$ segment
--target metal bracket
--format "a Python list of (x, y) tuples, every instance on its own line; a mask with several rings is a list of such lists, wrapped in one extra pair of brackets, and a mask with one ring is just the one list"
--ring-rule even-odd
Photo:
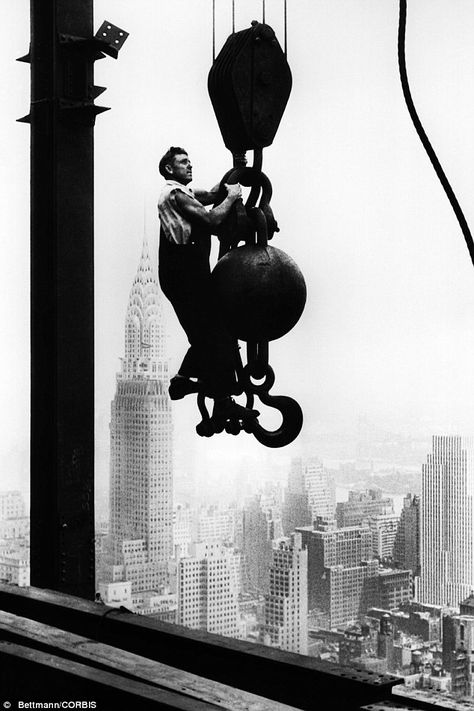
[(97, 114), (107, 111), (109, 107), (94, 106), (94, 99), (105, 91), (105, 87), (93, 86), (90, 80), (90, 71), (89, 67), (91, 63), (108, 55), (116, 59), (120, 50), (129, 34), (120, 28), (104, 20), (95, 36), (89, 38), (63, 33), (58, 34), (59, 43), (63, 56), (63, 85), (59, 105), (63, 120), (69, 123), (93, 125)]
[(104, 48), (102, 51), (117, 59), (118, 52), (121, 48), (129, 35), (127, 32), (107, 21), (104, 21), (95, 36), (95, 38), (109, 47), (109, 52)]

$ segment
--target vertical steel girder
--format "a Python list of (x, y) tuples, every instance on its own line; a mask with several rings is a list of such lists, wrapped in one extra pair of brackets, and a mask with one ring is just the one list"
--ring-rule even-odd
[[(86, 61), (74, 55), (65, 56), (60, 34), (92, 38), (93, 0), (31, 0), (31, 110), (29, 118), (31, 125), (31, 386), (31, 584), (92, 599), (95, 591), (94, 528), (94, 335), (93, 234), (93, 127), (95, 112), (91, 101), (80, 101), (82, 92), (93, 94), (93, 56)], [(76, 112), (70, 103), (79, 101)]]

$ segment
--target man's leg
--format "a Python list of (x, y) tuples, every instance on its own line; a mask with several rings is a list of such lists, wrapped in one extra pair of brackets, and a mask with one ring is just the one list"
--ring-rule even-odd
[(224, 319), (211, 293), (210, 273), (209, 264), (197, 248), (193, 246), (178, 247), (166, 245), (160, 251), (160, 283), (163, 291), (172, 304), (179, 321), (187, 335), (191, 346), (182, 364), (187, 367), (192, 363), (192, 368), (201, 374), (205, 394), (215, 400), (214, 414), (224, 417), (258, 416), (258, 412), (244, 408), (234, 403), (230, 396), (236, 390), (236, 369), (238, 361), (238, 341), (227, 332)]

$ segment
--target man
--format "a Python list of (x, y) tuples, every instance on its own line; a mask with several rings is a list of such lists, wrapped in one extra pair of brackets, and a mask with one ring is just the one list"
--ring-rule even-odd
[(194, 191), (188, 186), (192, 179), (192, 166), (187, 152), (181, 147), (171, 147), (160, 160), (159, 172), (167, 180), (158, 200), (158, 208), (160, 221), (159, 276), (161, 289), (170, 301), (181, 324), (188, 337), (190, 346), (176, 376), (170, 380), (169, 395), (172, 400), (180, 399), (191, 392), (197, 392), (202, 388), (206, 395), (214, 399), (213, 419), (224, 421), (231, 418), (242, 419), (258, 416), (259, 412), (237, 405), (230, 396), (235, 391), (238, 350), (237, 340), (228, 333), (218, 305), (212, 295), (209, 258), (211, 245), (211, 237), (229, 213), (235, 201), (241, 197), (242, 192), (240, 184), (226, 185), (227, 195), (221, 203), (209, 211), (203, 206), (214, 203), (219, 185), (209, 191)]

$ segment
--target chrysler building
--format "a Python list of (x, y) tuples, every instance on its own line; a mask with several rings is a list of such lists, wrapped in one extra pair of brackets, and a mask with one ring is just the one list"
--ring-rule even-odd
[(117, 376), (116, 391), (111, 410), (110, 530), (113, 548), (113, 561), (117, 575), (131, 582), (133, 592), (152, 589), (168, 583), (168, 564), (172, 555), (172, 422), (171, 405), (168, 394), (169, 376), (165, 345), (165, 336), (160, 292), (145, 239), (139, 265), (130, 293), (125, 322), (125, 354), (121, 361), (121, 369)]

